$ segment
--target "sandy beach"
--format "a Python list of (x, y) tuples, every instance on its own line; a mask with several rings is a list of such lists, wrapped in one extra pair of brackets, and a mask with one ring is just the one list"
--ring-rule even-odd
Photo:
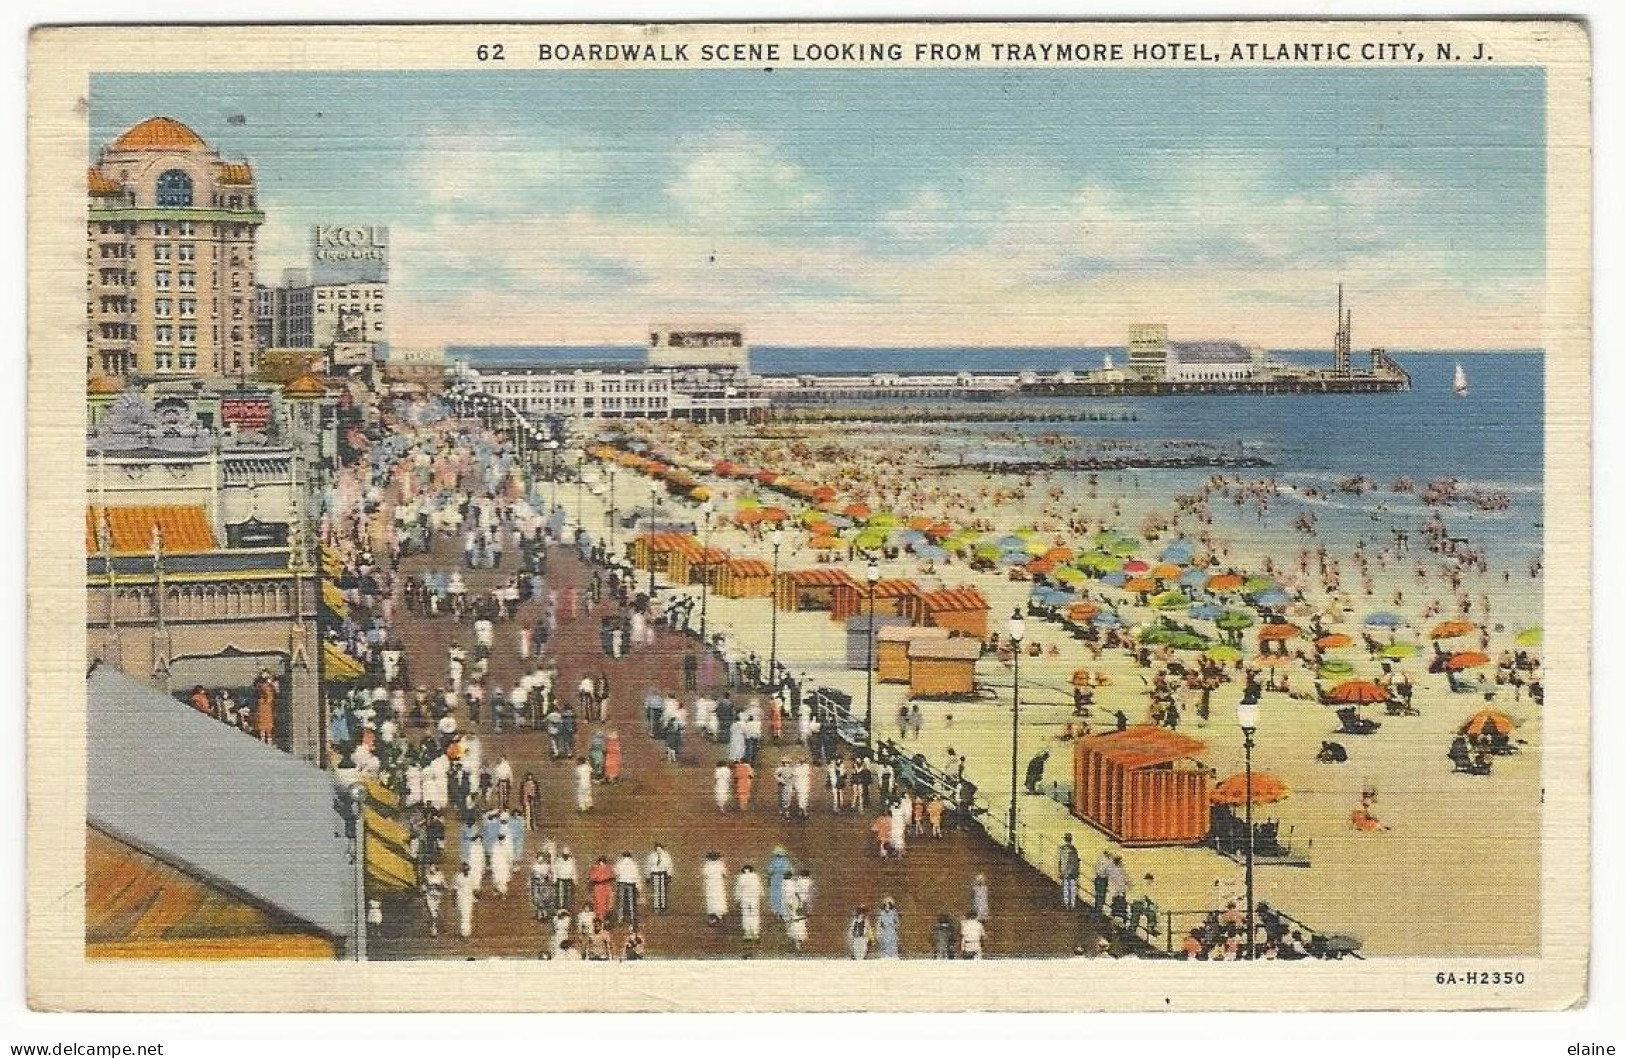
[[(1370, 735), (1339, 735), (1335, 709), (1312, 700), (1313, 668), (1298, 662), (1277, 671), (1299, 695), (1264, 693), (1253, 766), (1286, 782), (1291, 796), (1257, 809), (1258, 819), (1274, 819), (1304, 866), (1262, 865), (1256, 895), (1317, 930), (1351, 934), (1373, 955), (1530, 953), (1537, 946), (1541, 743), (1539, 708), (1511, 686), (1494, 686), (1494, 664), (1466, 674), (1489, 681), (1470, 693), (1453, 692), (1444, 675), (1427, 673), (1428, 631), (1446, 617), (1484, 623), (1484, 632), (1449, 644), (1499, 657), (1521, 631), (1540, 624), (1540, 578), (1485, 549), (1482, 572), (1427, 551), (1413, 535), (1404, 553), (1377, 528), (1359, 550), (1302, 529), (1263, 488), (1222, 487), (1182, 513), (1156, 471), (996, 474), (948, 469), (906, 427), (777, 427), (764, 437), (740, 428), (708, 432), (639, 424), (667, 461), (690, 469), (709, 491), (716, 515), (710, 543), (739, 557), (772, 557), (759, 529), (733, 523), (741, 503), (781, 506), (790, 516), (779, 567), (794, 570), (819, 563), (796, 519), (807, 506), (761, 486), (707, 472), (721, 459), (835, 487), (839, 500), (989, 531), (1029, 530), (1045, 545), (1082, 549), (1104, 525), (1139, 540), (1138, 555), (1152, 562), (1171, 541), (1184, 538), (1221, 569), (1251, 574), (1270, 569), (1278, 586), (1296, 597), (1285, 615), (1301, 628), (1318, 612), (1327, 632), (1349, 634), (1352, 648), (1327, 650), (1324, 659), (1348, 663), (1346, 679), (1382, 677), (1382, 664), (1360, 646), (1363, 631), (1419, 646), (1419, 653), (1392, 666), (1412, 681), (1418, 716), (1385, 716), (1380, 704), (1364, 711), (1383, 726)], [(1057, 624), (1029, 616), (1025, 643), (1042, 654), (1022, 657), (1019, 762), (1049, 748), (1045, 787), (1071, 784), (1072, 748), (1061, 736), (1072, 715), (1070, 674), (1083, 667), (1105, 675), (1090, 716), (1094, 731), (1106, 730), (1118, 709), (1133, 723), (1149, 722), (1149, 675), (1125, 649), (1106, 650), (1097, 658)], [(921, 702), (926, 727), (916, 749), (940, 764), (950, 746), (968, 758), (967, 773), (989, 805), (989, 830), (1002, 839), (1008, 798), (1011, 667), (989, 653), (977, 665), (977, 681), (992, 693), (977, 702)], [(1240, 897), (1242, 866), (1208, 847), (1125, 849), (1129, 875), (1165, 909), (1195, 913)], [(842, 688), (864, 703), (864, 673), (844, 668), (844, 630), (825, 613), (779, 613), (777, 654), (816, 683)], [(905, 553), (881, 563), (883, 576), (979, 588), (992, 604), (989, 629), (1003, 635), (1008, 615), (1026, 604), (1033, 585), (1000, 569), (978, 571), (951, 555), (931, 563)], [(1110, 840), (1050, 797), (1021, 796), (1018, 838), (1029, 861), (1052, 874), (1060, 834), (1073, 832), (1088, 864)], [(1180, 732), (1207, 743), (1201, 760), (1221, 779), (1242, 770), (1242, 747), (1234, 711), (1243, 691), (1239, 677), (1216, 690), (1206, 722), (1182, 696)], [(1455, 774), (1445, 754), (1459, 725), (1488, 703), (1516, 719), (1517, 754), (1497, 758), (1490, 776)], [(728, 600), (711, 593), (710, 624), (743, 650), (770, 653), (768, 600)], [(1112, 606), (1130, 629), (1154, 624), (1161, 612), (1141, 604), (1142, 595), (1086, 581), (1091, 597)], [(875, 683), (876, 737), (895, 737), (894, 717), (907, 688)], [(647, 484), (625, 467), (618, 470), (624, 514), (648, 496)], [(588, 531), (604, 535), (608, 496), (583, 489)], [(1370, 810), (1385, 829), (1358, 831), (1349, 814), (1374, 789)], [(668, 498), (665, 516), (699, 522), (697, 501)], [(1319, 764), (1315, 753), (1328, 738), (1347, 747), (1347, 763)], [(1362, 616), (1375, 611), (1396, 613), (1406, 624), (1396, 629), (1362, 627)], [(861, 580), (865, 561), (842, 552), (837, 563)], [(1452, 533), (1472, 521), (1448, 506), (1442, 513)], [(1236, 505), (1233, 496), (1267, 496), (1262, 516), (1251, 498)], [(1323, 547), (1334, 576), (1322, 575), (1316, 550)], [(1254, 627), (1242, 639), (1249, 659), (1257, 648)], [(576, 496), (567, 488), (559, 501), (574, 516)], [(1445, 583), (1446, 566), (1459, 572), (1459, 588)], [(1462, 863), (1495, 865), (1463, 873)]]

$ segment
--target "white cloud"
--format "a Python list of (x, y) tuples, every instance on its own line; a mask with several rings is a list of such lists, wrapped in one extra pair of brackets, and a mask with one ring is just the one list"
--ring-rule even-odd
[(782, 157), (771, 145), (741, 133), (728, 133), (680, 145), (671, 160), (675, 175), (665, 187), (667, 197), (687, 219), (712, 227), (734, 230), (793, 222), (826, 203), (829, 194), (807, 171)]

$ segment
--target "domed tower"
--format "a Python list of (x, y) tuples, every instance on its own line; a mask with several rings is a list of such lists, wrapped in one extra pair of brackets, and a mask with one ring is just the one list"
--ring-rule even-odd
[(186, 124), (161, 115), (138, 123), (104, 148), (88, 173), (88, 299), (87, 370), (91, 375), (240, 376), (255, 370), (255, 239), (264, 214), (258, 209), (253, 170), (246, 162), (226, 161)]

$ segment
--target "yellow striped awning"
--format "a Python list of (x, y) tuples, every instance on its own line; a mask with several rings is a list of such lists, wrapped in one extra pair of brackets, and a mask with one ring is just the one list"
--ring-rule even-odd
[(417, 886), (416, 870), (411, 860), (387, 842), (376, 840), (369, 834), (366, 850), (367, 879), (370, 886), (392, 890), (410, 890)]
[(343, 564), (338, 555), (325, 545), (322, 549), (322, 569), (326, 576), (336, 579), (343, 575)]
[(324, 643), (325, 678), (334, 681), (352, 682), (361, 679), (365, 672), (364, 665), (333, 643)]
[(348, 607), (341, 591), (332, 582), (323, 580), (321, 589), (323, 602), (336, 616), (345, 617), (348, 613)]

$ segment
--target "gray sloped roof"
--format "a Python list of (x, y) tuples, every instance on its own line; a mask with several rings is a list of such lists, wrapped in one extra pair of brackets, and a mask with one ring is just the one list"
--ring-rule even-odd
[(355, 867), (349, 862), (331, 776), (118, 672), (99, 667), (88, 677), (87, 823), (174, 866), (304, 922), (335, 938), (348, 939), (354, 931)]

